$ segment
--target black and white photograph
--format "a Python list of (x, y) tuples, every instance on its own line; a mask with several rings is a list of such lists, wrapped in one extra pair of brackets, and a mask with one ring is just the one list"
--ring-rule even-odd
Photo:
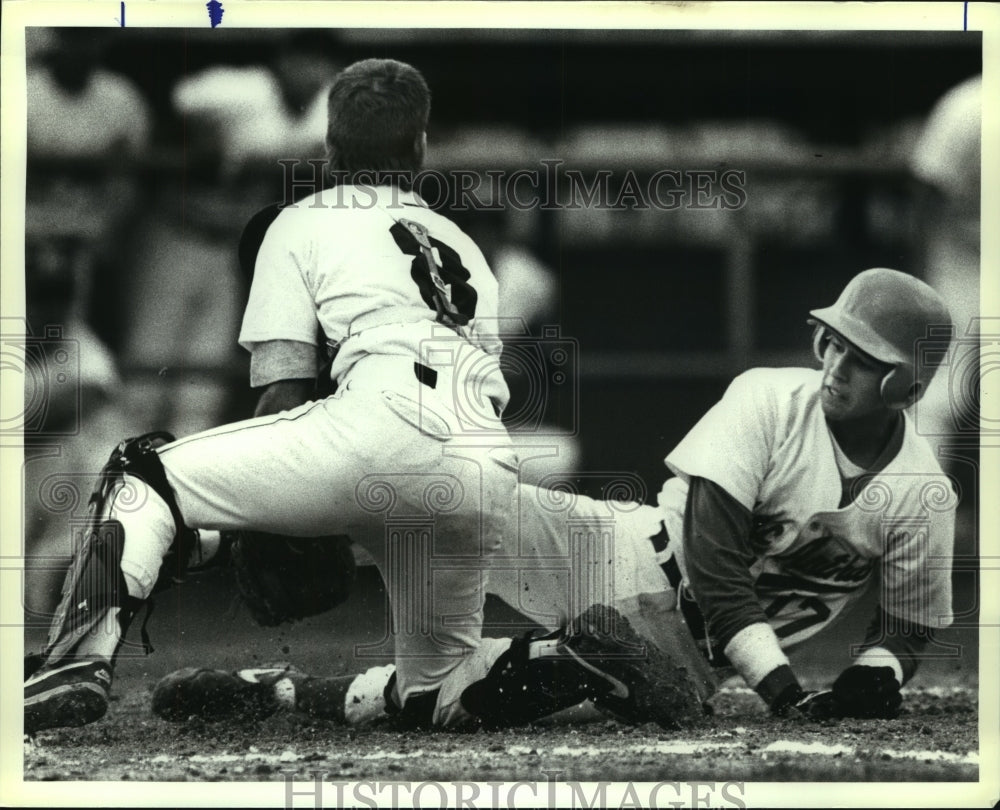
[(997, 512), (998, 243), (997, 9), (984, 4), (314, 3), (120, 1), (4, 4), (0, 418), (2, 671), (0, 801), (5, 806), (516, 807), (997, 806), (1000, 539)]

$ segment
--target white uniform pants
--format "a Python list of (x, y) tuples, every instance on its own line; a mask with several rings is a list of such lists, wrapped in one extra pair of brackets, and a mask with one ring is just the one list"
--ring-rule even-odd
[[(480, 645), (485, 593), (487, 589), (540, 625), (555, 629), (596, 603), (617, 605), (636, 624), (633, 607), (640, 593), (668, 594), (669, 586), (657, 563), (648, 539), (659, 531), (659, 511), (653, 508), (517, 484), (515, 456), (498, 420), (496, 432), (460, 435), (449, 407), (446, 377), (434, 391), (407, 378), (413, 363), (399, 365), (400, 375), (348, 379), (332, 397), (279, 414), (239, 422), (185, 438), (161, 448), (160, 455), (186, 526), (218, 530), (251, 529), (298, 536), (346, 534), (368, 551), (382, 574), (390, 599), (399, 699), (441, 688), (435, 720), (452, 726), (467, 720), (458, 701), (466, 685), (484, 675), (508, 644), (498, 641)], [(129, 580), (140, 583), (140, 597), (148, 595), (172, 537), (172, 524), (161, 503), (158, 515), (140, 505), (133, 512), (119, 502), (115, 511), (127, 530), (123, 567)], [(148, 504), (156, 499), (138, 498), (135, 504)]]
[(489, 591), (543, 626), (554, 628), (566, 623), (593, 604), (622, 606), (642, 593), (664, 593), (671, 588), (658, 564), (650, 541), (661, 529), (659, 510), (651, 506), (613, 500), (596, 500), (584, 495), (523, 485), (518, 487), (517, 527), (511, 534), (513, 539), (493, 560)]
[[(497, 429), (484, 436), (461, 436), (449, 407), (448, 376), (442, 375), (435, 390), (417, 383), (411, 362), (380, 363), (378, 374), (355, 375), (344, 382), (334, 396), (275, 415), (235, 423), (188, 437), (161, 448), (159, 454), (186, 526), (227, 531), (244, 528), (297, 536), (348, 535), (371, 554), (385, 580), (391, 603), (399, 698), (439, 688), (445, 677), (479, 644), (489, 562), (502, 546), (516, 487), (516, 468), (508, 438), (492, 411), (478, 418), (495, 420)], [(122, 568), (147, 596), (172, 536), (169, 523), (141, 505), (131, 511), (118, 500), (116, 514), (125, 526), (126, 544)], [(136, 504), (156, 502), (147, 496)]]

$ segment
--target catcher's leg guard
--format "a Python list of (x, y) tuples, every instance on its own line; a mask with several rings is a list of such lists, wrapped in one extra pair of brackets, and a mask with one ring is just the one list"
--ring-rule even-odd
[(81, 641), (92, 631), (100, 632), (108, 611), (117, 611), (117, 619), (120, 631), (124, 633), (141, 602), (129, 597), (126, 583), (120, 565), (124, 543), (124, 532), (120, 522), (113, 520), (103, 520), (88, 528), (83, 547), (75, 556), (64, 585), (63, 596), (51, 627), (47, 645), (42, 654), (44, 668), (53, 666), (72, 654)]
[(679, 677), (670, 657), (640, 637), (620, 613), (600, 604), (585, 611), (566, 629), (537, 638), (517, 639), (495, 663), (485, 678), (467, 687), (461, 697), (463, 707), (486, 727), (498, 728), (526, 724), (589, 699), (618, 718), (631, 723), (657, 722), (663, 728), (674, 729), (699, 724), (703, 719), (700, 699), (687, 680)]
[(158, 432), (126, 440), (115, 449), (103, 469), (89, 503), (88, 522), (64, 583), (62, 597), (51, 627), (47, 644), (40, 657), (31, 656), (25, 661), (24, 724), (28, 733), (59, 726), (78, 726), (100, 719), (107, 710), (114, 661), (129, 625), (143, 601), (131, 596), (121, 566), (125, 541), (123, 525), (111, 517), (113, 504), (125, 481), (125, 473), (141, 479), (165, 501), (175, 522), (175, 537), (159, 576), (187, 563), (193, 534), (184, 528), (179, 510), (155, 448), (174, 440), (170, 434)]
[(174, 440), (170, 433), (154, 432), (123, 441), (112, 453), (102, 471), (89, 503), (89, 518), (82, 540), (65, 579), (61, 601), (55, 614), (46, 648), (42, 651), (43, 669), (51, 669), (74, 654), (82, 641), (91, 633), (106, 628), (108, 612), (116, 612), (120, 640), (143, 601), (130, 596), (121, 566), (125, 538), (122, 525), (109, 516), (114, 499), (122, 487), (126, 473), (141, 479), (166, 502), (175, 521), (176, 531), (175, 539), (160, 571), (159, 584), (183, 572), (195, 534), (184, 527), (174, 496), (155, 448)]

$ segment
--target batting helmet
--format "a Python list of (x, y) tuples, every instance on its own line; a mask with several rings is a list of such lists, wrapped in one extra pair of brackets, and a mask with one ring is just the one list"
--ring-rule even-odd
[(912, 276), (892, 269), (874, 268), (860, 273), (850, 281), (832, 306), (810, 311), (809, 323), (816, 326), (813, 345), (815, 354), (821, 361), (828, 340), (827, 329), (837, 333), (866, 354), (894, 368), (882, 379), (881, 396), (887, 407), (898, 409), (909, 407), (923, 395), (943, 357), (943, 352), (929, 353), (925, 363), (915, 364), (918, 341), (929, 337), (931, 328), (952, 328), (952, 322), (946, 306), (938, 294), (929, 286)]

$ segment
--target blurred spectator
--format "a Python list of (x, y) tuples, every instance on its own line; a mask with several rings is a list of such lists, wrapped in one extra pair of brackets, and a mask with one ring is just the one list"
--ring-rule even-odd
[(911, 162), (914, 174), (926, 184), (929, 193), (927, 222), (931, 229), (928, 240), (927, 269), (929, 283), (942, 294), (948, 304), (960, 334), (964, 334), (974, 318), (979, 316), (979, 262), (981, 170), (981, 100), (982, 76), (977, 74), (947, 92), (932, 109), (914, 151)]
[(96, 29), (55, 29), (29, 28), (27, 34), (27, 130), (28, 181), (26, 191), (26, 225), (38, 238), (66, 229), (85, 242), (94, 261), (74, 266), (87, 272), (78, 272), (73, 280), (76, 298), (71, 310), (79, 318), (89, 318), (89, 302), (93, 291), (95, 267), (116, 264), (120, 249), (120, 236), (135, 211), (138, 192), (132, 160), (142, 158), (148, 143), (152, 120), (145, 99), (129, 79), (102, 67), (100, 62), (108, 34)]
[(499, 291), (499, 315), (501, 319), (523, 321), (528, 332), (537, 333), (538, 327), (555, 323), (557, 312), (558, 280), (553, 269), (543, 262), (530, 247), (533, 222), (538, 212), (509, 209), (502, 212), (472, 211), (465, 223), (465, 229), (480, 247), (498, 281)]
[(129, 80), (100, 66), (99, 60), (108, 35), (99, 29), (63, 31), (56, 29), (29, 29), (27, 84), (27, 142), (29, 155), (38, 157), (79, 159), (113, 157), (140, 152), (148, 142), (150, 126), (149, 112), (144, 98)]
[[(923, 183), (922, 220), (926, 235), (926, 280), (941, 294), (950, 310), (958, 338), (979, 338), (980, 285), (981, 102), (982, 75), (975, 75), (949, 90), (935, 105), (928, 116), (911, 158), (911, 167), (916, 177)], [(979, 383), (975, 373), (960, 385), (954, 383), (962, 377), (954, 371), (977, 366), (977, 359), (961, 345), (949, 373), (938, 373), (918, 407), (918, 426), (938, 448), (952, 436), (956, 417), (977, 425), (978, 394), (971, 388)]]
[(163, 429), (181, 437), (221, 423), (235, 381), (233, 376), (238, 359), (235, 342), (244, 292), (235, 264), (235, 246), (239, 233), (184, 221), (184, 211), (209, 205), (211, 191), (192, 186), (178, 206), (165, 185), (135, 232), (131, 263), (133, 272), (125, 282), (126, 317), (121, 357), (127, 372), (127, 395), (131, 408), (144, 415), (144, 430)]
[[(164, 182), (135, 239), (135, 265), (129, 288), (129, 319), (124, 342), (126, 363), (137, 371), (128, 382), (135, 407), (145, 407), (150, 427), (164, 428), (181, 437), (218, 424), (235, 405), (233, 395), (247, 387), (236, 339), (246, 291), (237, 263), (236, 249), (241, 230), (252, 214), (284, 192), (281, 158), (304, 160), (322, 157), (326, 123), (326, 91), (337, 69), (332, 57), (333, 41), (325, 32), (305, 31), (279, 41), (268, 63), (240, 67), (217, 65), (181, 79), (173, 90), (174, 112), (184, 118), (185, 173), (172, 183)], [(311, 169), (305, 166), (297, 175), (308, 179)]]
[(210, 150), (218, 160), (223, 174), (230, 174), (251, 163), (271, 163), (282, 158), (305, 160), (322, 156), (327, 120), (326, 95), (339, 66), (333, 57), (334, 40), (322, 32), (302, 31), (280, 41), (269, 64), (242, 66), (214, 66), (181, 80), (172, 91), (175, 110), (185, 117), (188, 126), (198, 133), (199, 145)]
[(27, 156), (25, 270), (26, 320), (15, 327), (25, 335), (25, 434), (24, 499), (27, 608), (45, 612), (57, 597), (62, 573), (51, 573), (72, 550), (61, 499), (51, 495), (72, 488), (85, 511), (93, 470), (105, 461), (111, 448), (135, 427), (120, 401), (120, 378), (113, 353), (94, 331), (89, 304), (98, 270), (120, 251), (119, 235), (134, 206), (137, 190), (129, 157), (141, 157), (149, 138), (150, 115), (144, 98), (129, 80), (100, 66), (107, 33), (94, 29), (27, 29), (26, 126)]

